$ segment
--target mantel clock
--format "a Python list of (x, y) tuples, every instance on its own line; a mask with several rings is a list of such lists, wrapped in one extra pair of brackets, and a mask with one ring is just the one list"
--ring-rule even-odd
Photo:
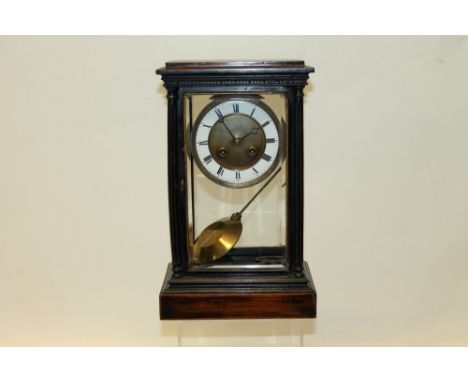
[(169, 62), (156, 72), (161, 75), (167, 90), (168, 108), (168, 179), (170, 228), (172, 257), (160, 295), (160, 319), (313, 318), (316, 314), (316, 293), (307, 263), (303, 262), (303, 89), (313, 68), (298, 60), (270, 61), (251, 61)]

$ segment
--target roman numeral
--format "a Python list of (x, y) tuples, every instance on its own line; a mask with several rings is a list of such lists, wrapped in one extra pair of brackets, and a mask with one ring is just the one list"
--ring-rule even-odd
[(258, 175), (259, 174), (257, 170), (253, 167), (252, 166), (252, 170)]
[(216, 107), (215, 112), (219, 118), (222, 118), (223, 116), (222, 112), (218, 109)]
[(199, 145), (208, 145), (208, 140), (206, 140), (198, 142)]
[(239, 111), (239, 105), (240, 104), (237, 103), (233, 104), (233, 111), (236, 113), (240, 112)]
[(276, 139), (274, 138), (267, 138), (266, 141), (266, 143), (275, 143), (276, 141)]
[(261, 125), (262, 128), (270, 124), (271, 121), (267, 121)]
[(267, 155), (269, 154), (264, 153), (262, 156), (262, 160), (263, 159), (269, 162), (271, 160), (271, 156)]
[(218, 177), (219, 176), (222, 176), (224, 172), (224, 168), (221, 166), (220, 166), (217, 172)]
[(202, 160), (207, 164), (209, 164), (212, 160), (212, 155), (207, 155), (209, 156), (207, 156)]
[(256, 109), (256, 107), (254, 107), (250, 115), (250, 116), (254, 116), (253, 115)]
[(240, 172), (238, 171), (236, 171), (236, 180), (240, 180), (241, 176), (240, 177)]
[(204, 124), (202, 124), (203, 126), (208, 128), (212, 128), (212, 126)]

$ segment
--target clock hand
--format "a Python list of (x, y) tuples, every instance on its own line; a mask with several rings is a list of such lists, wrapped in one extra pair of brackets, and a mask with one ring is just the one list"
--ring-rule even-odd
[(221, 118), (219, 121), (226, 129), (233, 139), (235, 141), (237, 141), (237, 139), (232, 133), (228, 127), (224, 122), (224, 118)]
[(239, 143), (240, 143), (248, 136), (252, 134), (256, 134), (256, 132), (261, 128), (259, 127), (253, 127), (251, 131), (242, 137), (238, 139)]

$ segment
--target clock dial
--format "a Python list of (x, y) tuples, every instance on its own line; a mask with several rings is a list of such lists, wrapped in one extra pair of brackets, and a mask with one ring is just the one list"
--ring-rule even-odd
[(201, 171), (209, 178), (219, 184), (230, 187), (240, 188), (253, 185), (265, 179), (275, 168), (279, 162), (280, 152), (280, 141), (279, 124), (273, 112), (264, 104), (256, 100), (236, 99), (231, 99), (223, 102), (216, 101), (211, 104), (202, 112), (195, 125), (192, 135), (192, 153)]

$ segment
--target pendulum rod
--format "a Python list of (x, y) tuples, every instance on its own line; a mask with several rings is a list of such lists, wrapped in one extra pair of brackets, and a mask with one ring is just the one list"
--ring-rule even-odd
[(254, 200), (268, 185), (276, 176), (281, 170), (281, 167), (279, 167), (266, 183), (259, 189), (256, 193), (246, 204), (238, 213), (239, 215), (243, 215), (242, 214), (246, 209)]

